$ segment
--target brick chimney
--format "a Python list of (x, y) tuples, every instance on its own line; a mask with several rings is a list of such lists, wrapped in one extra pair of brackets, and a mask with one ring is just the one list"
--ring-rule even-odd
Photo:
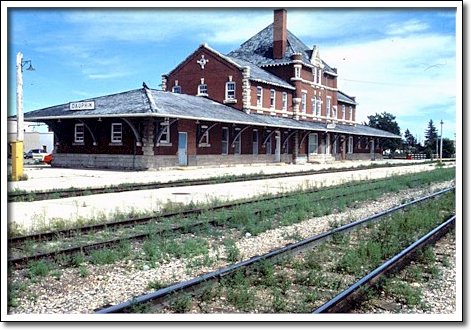
[(285, 9), (278, 9), (274, 11), (273, 37), (273, 59), (279, 59), (284, 57), (287, 43), (287, 13)]

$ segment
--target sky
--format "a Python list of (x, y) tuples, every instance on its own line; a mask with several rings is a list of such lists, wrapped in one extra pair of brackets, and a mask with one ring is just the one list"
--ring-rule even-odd
[[(117, 8), (98, 7), (92, 8), (12, 8), (23, 4), (12, 2), (7, 13), (8, 116), (16, 114), (16, 54), (21, 50), (24, 60), (30, 60), (36, 71), (24, 71), (24, 112), (69, 102), (140, 88), (144, 80), (150, 88), (160, 89), (161, 75), (169, 72), (203, 43), (225, 55), (273, 22), (273, 9), (283, 7), (287, 2), (259, 2), (258, 6), (270, 5), (274, 7), (255, 7), (253, 2), (230, 8), (194, 8), (172, 7), (147, 8), (139, 7)], [(440, 7), (402, 8), (342, 8), (336, 3), (322, 3), (323, 7), (306, 7), (318, 2), (289, 2), (287, 9), (288, 29), (308, 46), (319, 45), (321, 58), (330, 66), (338, 68), (338, 88), (358, 101), (357, 122), (362, 123), (371, 115), (387, 112), (395, 116), (402, 133), (407, 129), (422, 142), (428, 122), (432, 119), (440, 134), (440, 121), (443, 120), (443, 137), (455, 139), (456, 115), (460, 118), (461, 106), (461, 15), (459, 2), (439, 2)], [(434, 2), (420, 2), (417, 6), (434, 5)], [(4, 67), (5, 53), (2, 47), (2, 67)], [(141, 2), (131, 2), (127, 6), (136, 6)], [(150, 6), (156, 3), (150, 2), (143, 5)], [(43, 2), (34, 2), (35, 7)]]

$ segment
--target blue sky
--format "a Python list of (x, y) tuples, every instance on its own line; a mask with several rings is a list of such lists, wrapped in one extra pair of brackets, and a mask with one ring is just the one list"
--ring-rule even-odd
[[(22, 51), (25, 60), (32, 60), (35, 72), (24, 71), (24, 112), (49, 106), (139, 88), (144, 80), (149, 87), (159, 89), (162, 74), (169, 72), (201, 44), (206, 42), (212, 48), (224, 54), (234, 49), (273, 21), (273, 7), (255, 8), (124, 8), (114, 9), (106, 8), (8, 8), (8, 115), (16, 114), (16, 73), (15, 64), (17, 51)], [(461, 86), (461, 76), (457, 77), (455, 65), (461, 66), (461, 54), (457, 52), (455, 24), (457, 2), (445, 2), (454, 7), (428, 8), (288, 8), (288, 29), (309, 46), (318, 45), (322, 59), (332, 67), (337, 67), (339, 75), (338, 86), (344, 92), (357, 98), (358, 105), (358, 122), (367, 121), (367, 116), (386, 111), (395, 115), (402, 132), (407, 128), (422, 141), (428, 121), (432, 119), (438, 129), (440, 120), (444, 121), (444, 137), (454, 138), (457, 109), (457, 93)], [(2, 51), (2, 63), (6, 59)]]

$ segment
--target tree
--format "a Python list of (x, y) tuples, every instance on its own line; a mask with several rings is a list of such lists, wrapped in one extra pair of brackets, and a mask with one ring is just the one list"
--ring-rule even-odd
[(443, 142), (442, 157), (445, 158), (449, 158), (454, 157), (456, 152), (455, 150), (455, 146), (454, 141), (447, 138), (443, 138)]
[[(366, 117), (370, 120), (369, 121), (368, 126), (390, 132), (397, 135), (401, 135), (399, 126), (395, 120), (396, 118), (395, 116), (386, 112), (381, 113), (383, 114), (377, 114)], [(384, 150), (390, 149), (392, 154), (401, 147), (402, 142), (398, 139), (387, 139), (382, 146)]]
[(417, 153), (418, 148), (417, 144), (418, 144), (416, 139), (407, 128), (406, 131), (404, 133), (405, 144), (405, 148), (408, 152), (413, 153)]
[(424, 143), (425, 151), (426, 152), (428, 157), (431, 158), (431, 155), (437, 153), (438, 132), (435, 126), (434, 125), (433, 120), (429, 120), (428, 126), (425, 132), (425, 139)]

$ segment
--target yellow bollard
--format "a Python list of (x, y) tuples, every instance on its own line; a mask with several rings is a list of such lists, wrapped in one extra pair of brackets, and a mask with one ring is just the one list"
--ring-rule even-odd
[(12, 143), (11, 141), (12, 153), (12, 173), (13, 181), (19, 181), (19, 177), (23, 176), (23, 159), (24, 155), (23, 146), (23, 141), (13, 141)]

